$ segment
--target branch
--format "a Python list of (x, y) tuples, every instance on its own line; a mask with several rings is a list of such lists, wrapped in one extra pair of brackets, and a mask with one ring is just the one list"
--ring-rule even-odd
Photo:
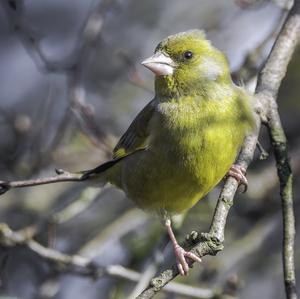
[(84, 181), (85, 179), (83, 175), (84, 174), (83, 172), (73, 173), (68, 172), (61, 169), (56, 169), (56, 171), (57, 175), (50, 177), (34, 179), (30, 180), (18, 181), (0, 181), (0, 195), (4, 194), (5, 193), (9, 190), (13, 188), (29, 187), (32, 186), (48, 184), (52, 183), (65, 182)]
[[(141, 274), (137, 272), (119, 265), (99, 266), (90, 259), (77, 255), (69, 255), (53, 249), (45, 247), (31, 238), (27, 238), (24, 234), (11, 230), (6, 224), (2, 223), (0, 226), (0, 245), (6, 247), (21, 246), (25, 246), (40, 257), (53, 264), (58, 272), (70, 272), (85, 276), (89, 276), (95, 279), (105, 276), (108, 276), (120, 278), (135, 282), (140, 281)], [(217, 289), (213, 290), (209, 289), (192, 287), (179, 283), (170, 283), (165, 291), (174, 293), (192, 298), (213, 299), (221, 290)]]
[[(298, 298), (296, 294), (293, 253), (294, 231), (294, 220), (291, 190), (291, 173), (287, 155), (286, 144), (286, 140), (283, 132), (278, 114), (276, 102), (276, 98), (279, 87), (284, 76), (288, 65), (296, 46), (300, 32), (299, 7), (300, 0), (297, 0), (293, 8), (289, 14), (283, 27), (277, 38), (265, 65), (259, 75), (255, 96), (257, 101), (255, 109), (256, 129), (253, 133), (246, 137), (238, 159), (237, 164), (247, 169), (253, 157), (262, 121), (266, 124), (270, 120), (269, 127), (272, 128), (271, 133), (277, 160), (278, 172), (280, 176), (281, 190), (283, 204), (284, 224), (284, 269), (287, 298), (292, 299)], [(200, 257), (207, 255), (216, 255), (219, 251), (223, 249), (224, 233), (228, 212), (233, 203), (233, 199), (238, 186), (237, 180), (229, 176), (220, 194), (213, 218), (209, 233), (201, 234), (200, 237), (194, 233), (189, 236), (189, 241), (197, 243), (190, 249)], [(175, 264), (173, 267), (162, 272), (157, 277), (153, 278), (150, 284), (136, 299), (146, 299), (151, 298), (179, 274)]]
[(292, 186), (292, 173), (289, 158), (287, 140), (281, 122), (276, 101), (277, 96), (281, 81), (285, 75), (289, 59), (292, 55), (300, 39), (300, 0), (295, 0), (294, 5), (280, 35), (277, 40), (260, 77), (260, 84), (258, 84), (257, 89), (262, 91), (263, 100), (269, 105), (267, 116), (267, 125), (275, 156), (277, 167), (277, 171), (280, 184), (280, 192), (282, 205), (283, 221), (283, 255), (284, 277), (286, 296), (289, 299), (297, 299), (294, 259), (295, 218), (294, 217)]

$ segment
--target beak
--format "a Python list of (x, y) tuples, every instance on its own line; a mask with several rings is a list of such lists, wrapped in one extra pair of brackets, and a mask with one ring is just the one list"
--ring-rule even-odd
[(142, 62), (141, 64), (153, 72), (156, 76), (172, 75), (174, 71), (176, 66), (173, 60), (168, 56), (162, 52), (159, 51), (152, 56)]

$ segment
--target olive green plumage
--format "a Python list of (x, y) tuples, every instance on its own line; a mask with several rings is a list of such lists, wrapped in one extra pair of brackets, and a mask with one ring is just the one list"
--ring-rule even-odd
[(97, 173), (96, 177), (105, 182), (109, 182), (120, 188), (142, 209), (165, 210), (170, 213), (180, 213), (190, 208), (216, 185), (224, 176), (234, 161), (246, 133), (253, 125), (252, 113), (250, 106), (250, 99), (244, 90), (234, 85), (230, 76), (228, 64), (223, 54), (212, 46), (201, 31), (193, 30), (170, 36), (161, 42), (154, 51), (172, 59), (172, 66), (165, 66), (161, 62), (160, 67), (167, 67), (168, 75), (157, 75), (155, 79), (155, 97), (137, 116), (114, 149), (114, 159), (103, 168), (104, 165), (92, 170), (89, 174)]

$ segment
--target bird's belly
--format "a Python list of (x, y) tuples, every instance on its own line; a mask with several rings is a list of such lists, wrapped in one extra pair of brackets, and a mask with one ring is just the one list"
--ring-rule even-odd
[(187, 134), (181, 134), (180, 137), (161, 133), (165, 140), (157, 140), (145, 151), (128, 158), (123, 166), (122, 175), (122, 188), (133, 201), (139, 206), (145, 209), (164, 209), (170, 212), (178, 213), (188, 209), (194, 205), (197, 201), (210, 191), (225, 175), (234, 160), (241, 141), (237, 141), (231, 130), (222, 128), (218, 131), (215, 127), (212, 132), (208, 129), (203, 132), (190, 132)]

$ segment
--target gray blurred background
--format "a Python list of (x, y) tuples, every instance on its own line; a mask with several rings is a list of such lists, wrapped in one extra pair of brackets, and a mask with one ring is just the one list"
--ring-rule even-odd
[[(13, 180), (52, 175), (55, 167), (73, 171), (92, 168), (109, 158), (113, 146), (134, 117), (153, 96), (153, 75), (140, 65), (140, 61), (151, 55), (159, 41), (170, 34), (193, 28), (203, 29), (216, 47), (225, 52), (229, 60), (234, 81), (251, 89), (255, 86), (255, 76), (265, 60), (289, 6), (289, 1), (167, 0), (43, 0), (0, 0), (0, 180)], [(69, 254), (77, 253), (93, 259), (100, 266), (117, 264), (142, 273), (153, 266), (159, 269), (162, 253), (167, 255), (168, 248), (164, 249), (164, 231), (157, 217), (136, 209), (121, 191), (109, 187), (101, 195), (98, 189), (88, 188), (80, 184), (65, 183), (10, 191), (0, 198), (0, 221), (6, 223), (14, 230), (29, 234), (42, 244)], [(272, 155), (262, 162), (258, 154), (248, 173), (249, 189), (247, 193), (237, 196), (227, 224), (225, 250), (216, 257), (205, 257), (202, 264), (194, 267), (189, 277), (179, 277), (175, 281), (199, 288), (219, 290), (221, 298), (284, 298), (281, 259), (281, 211), (276, 172)], [(29, 299), (37, 298), (76, 299), (129, 298), (134, 292), (137, 283), (107, 276), (97, 279), (59, 271), (51, 264), (23, 246), (0, 247), (0, 293), (4, 296)], [(281, 88), (278, 101), (283, 124), (290, 142), (291, 159), (295, 176), (294, 187), (296, 218), (300, 212), (299, 194), (300, 148), (299, 128), (300, 54), (297, 50)], [(193, 230), (208, 231), (220, 187), (218, 187), (188, 213), (178, 233), (180, 239)], [(156, 298), (193, 298), (168, 292), (161, 292)], [(296, 268), (298, 276), (300, 263), (299, 238), (296, 238)], [(260, 140), (266, 150), (270, 151), (268, 137), (263, 130)]]

